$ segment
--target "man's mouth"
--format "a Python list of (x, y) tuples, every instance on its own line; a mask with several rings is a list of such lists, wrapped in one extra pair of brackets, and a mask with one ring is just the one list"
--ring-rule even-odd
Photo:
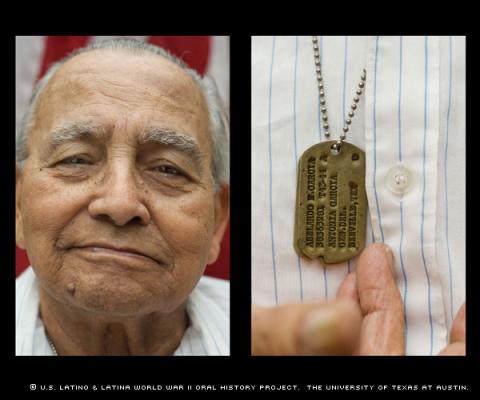
[(74, 250), (79, 250), (90, 258), (101, 259), (101, 258), (123, 260), (126, 262), (145, 262), (145, 261), (158, 263), (159, 264), (164, 264), (163, 261), (143, 250), (133, 247), (118, 246), (110, 244), (94, 242), (96, 243), (91, 243), (73, 246), (69, 249)]

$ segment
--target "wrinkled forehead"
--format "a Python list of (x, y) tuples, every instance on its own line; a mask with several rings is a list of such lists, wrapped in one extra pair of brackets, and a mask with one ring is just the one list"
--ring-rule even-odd
[(49, 89), (54, 93), (68, 85), (72, 89), (94, 89), (96, 84), (102, 83), (116, 85), (121, 89), (122, 87), (160, 95), (173, 97), (186, 102), (201, 102), (202, 95), (196, 83), (182, 68), (164, 57), (146, 52), (134, 54), (122, 49), (104, 49), (94, 50), (80, 54), (67, 61), (57, 72), (50, 82)]
[(68, 119), (71, 114), (78, 114), (83, 109), (94, 109), (95, 105), (115, 107), (123, 113), (139, 114), (148, 113), (162, 116), (188, 125), (196, 131), (208, 131), (208, 109), (201, 91), (196, 82), (181, 67), (161, 56), (148, 53), (133, 54), (122, 49), (106, 50), (94, 50), (77, 55), (62, 65), (46, 87), (39, 101), (35, 124), (43, 130), (49, 130), (64, 119)]

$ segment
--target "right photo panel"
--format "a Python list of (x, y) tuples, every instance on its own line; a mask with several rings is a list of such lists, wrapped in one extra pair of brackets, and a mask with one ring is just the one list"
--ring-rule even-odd
[(252, 355), (428, 355), (465, 355), (466, 296), (465, 289), (465, 109), (465, 36), (252, 36), (252, 244)]

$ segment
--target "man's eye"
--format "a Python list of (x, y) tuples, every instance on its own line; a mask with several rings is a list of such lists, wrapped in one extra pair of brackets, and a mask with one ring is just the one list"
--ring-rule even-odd
[(156, 166), (156, 170), (162, 173), (168, 174), (171, 175), (176, 175), (181, 176), (184, 174), (174, 167), (167, 165), (162, 165), (157, 167)]
[(60, 161), (60, 164), (67, 165), (80, 165), (89, 164), (89, 162), (84, 158), (77, 156), (72, 156)]

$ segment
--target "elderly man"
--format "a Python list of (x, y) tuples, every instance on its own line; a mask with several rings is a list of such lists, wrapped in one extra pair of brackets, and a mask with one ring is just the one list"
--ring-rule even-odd
[(16, 355), (225, 355), (229, 353), (228, 285), (222, 281), (202, 276), (205, 266), (217, 258), (229, 211), (228, 131), (227, 120), (213, 81), (200, 77), (182, 62), (159, 48), (131, 40), (105, 41), (78, 51), (52, 67), (38, 84), (20, 132), (17, 145), (16, 210), (16, 243), (26, 250), (32, 265), (17, 279), (16, 304)]

